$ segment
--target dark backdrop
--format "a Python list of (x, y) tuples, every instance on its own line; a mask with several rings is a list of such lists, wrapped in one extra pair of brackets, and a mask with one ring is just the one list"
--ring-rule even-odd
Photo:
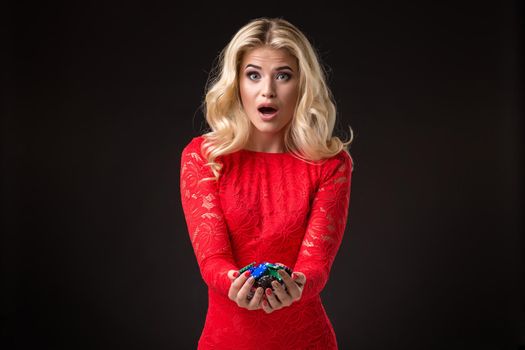
[(257, 16), (280, 16), (293, 22), (309, 36), (327, 67), (339, 113), (336, 134), (346, 138), (346, 126), (352, 125), (356, 138), (351, 150), (355, 163), (349, 218), (346, 234), (322, 296), (342, 349), (516, 349), (525, 343), (522, 216), (523, 206), (523, 141), (520, 97), (522, 82), (520, 27), (524, 7), (512, 2), (393, 2), (352, 2), (344, 8), (323, 3), (318, 6), (246, 3), (230, 8), (197, 4), (188, 10), (172, 3), (154, 4), (143, 1), (111, 4), (107, 2), (3, 5), (2, 16), (3, 105), (2, 110), (2, 349), (81, 349), (194, 349), (202, 328), (207, 306), (206, 286), (201, 280), (182, 214), (179, 189), (180, 154), (184, 145), (206, 128), (199, 106), (214, 58), (240, 26)]

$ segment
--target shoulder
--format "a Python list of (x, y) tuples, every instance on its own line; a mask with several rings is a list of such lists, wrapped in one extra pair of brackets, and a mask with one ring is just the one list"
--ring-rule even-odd
[(353, 169), (353, 160), (350, 154), (346, 150), (342, 150), (334, 156), (327, 158), (323, 164), (324, 172), (333, 173), (334, 171), (345, 172), (350, 173)]
[(202, 135), (198, 135), (200, 136), (193, 137), (184, 147), (182, 151), (181, 157), (183, 158), (189, 156), (193, 157), (194, 158), (198, 156), (200, 158), (204, 158), (201, 150), (202, 144), (206, 138)]
[(348, 152), (342, 149), (340, 152), (330, 158), (326, 158), (322, 166), (320, 178), (322, 183), (331, 183), (333, 180), (335, 183), (344, 182), (349, 182), (352, 175), (353, 165), (352, 158)]
[(183, 153), (188, 152), (193, 152), (197, 151), (200, 153), (201, 146), (203, 142), (205, 139), (203, 135), (199, 135), (199, 136), (194, 137), (185, 145), (183, 149)]
[(201, 145), (205, 139), (203, 135), (199, 135), (201, 136), (194, 137), (185, 145), (181, 153), (181, 164), (187, 164), (189, 163), (194, 164), (200, 164), (201, 166), (206, 162), (201, 150)]

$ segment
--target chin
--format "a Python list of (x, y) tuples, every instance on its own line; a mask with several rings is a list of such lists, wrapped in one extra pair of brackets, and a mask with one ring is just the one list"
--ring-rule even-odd
[(278, 133), (282, 130), (282, 127), (275, 126), (271, 125), (264, 125), (260, 126), (258, 125), (254, 125), (254, 131), (256, 131), (262, 133), (267, 133), (271, 134)]

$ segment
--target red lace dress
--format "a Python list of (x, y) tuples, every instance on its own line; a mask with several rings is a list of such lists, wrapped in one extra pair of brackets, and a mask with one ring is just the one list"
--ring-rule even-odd
[[(202, 135), (192, 139), (182, 152), (181, 163), (181, 199), (190, 238), (202, 277), (208, 287), (208, 311), (197, 349), (285, 349), (289, 350), (314, 349), (337, 349), (336, 337), (319, 295), (326, 283), (345, 230), (349, 205), (352, 162), (351, 157), (344, 151), (318, 165), (309, 164), (294, 157), (288, 153), (268, 153), (243, 150), (217, 158), (224, 165), (219, 181), (207, 181), (199, 183), (199, 179), (214, 176), (201, 153)], [(227, 275), (228, 270), (237, 270), (252, 262), (261, 263), (266, 261), (282, 263), (306, 275), (307, 279), (301, 299), (291, 305), (268, 314), (261, 310), (248, 310), (240, 307), (227, 296), (231, 282)]]

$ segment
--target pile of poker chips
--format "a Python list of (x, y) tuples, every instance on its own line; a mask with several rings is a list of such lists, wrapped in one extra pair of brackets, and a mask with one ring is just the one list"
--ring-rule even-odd
[(240, 274), (244, 273), (244, 272), (249, 270), (251, 274), (255, 280), (252, 286), (249, 294), (247, 299), (251, 299), (258, 287), (262, 287), (263, 289), (270, 288), (273, 290), (271, 283), (276, 280), (286, 289), (285, 283), (280, 275), (279, 276), (278, 270), (285, 270), (291, 277), (292, 271), (289, 267), (282, 264), (273, 264), (268, 262), (264, 262), (258, 265), (254, 262), (239, 270)]

